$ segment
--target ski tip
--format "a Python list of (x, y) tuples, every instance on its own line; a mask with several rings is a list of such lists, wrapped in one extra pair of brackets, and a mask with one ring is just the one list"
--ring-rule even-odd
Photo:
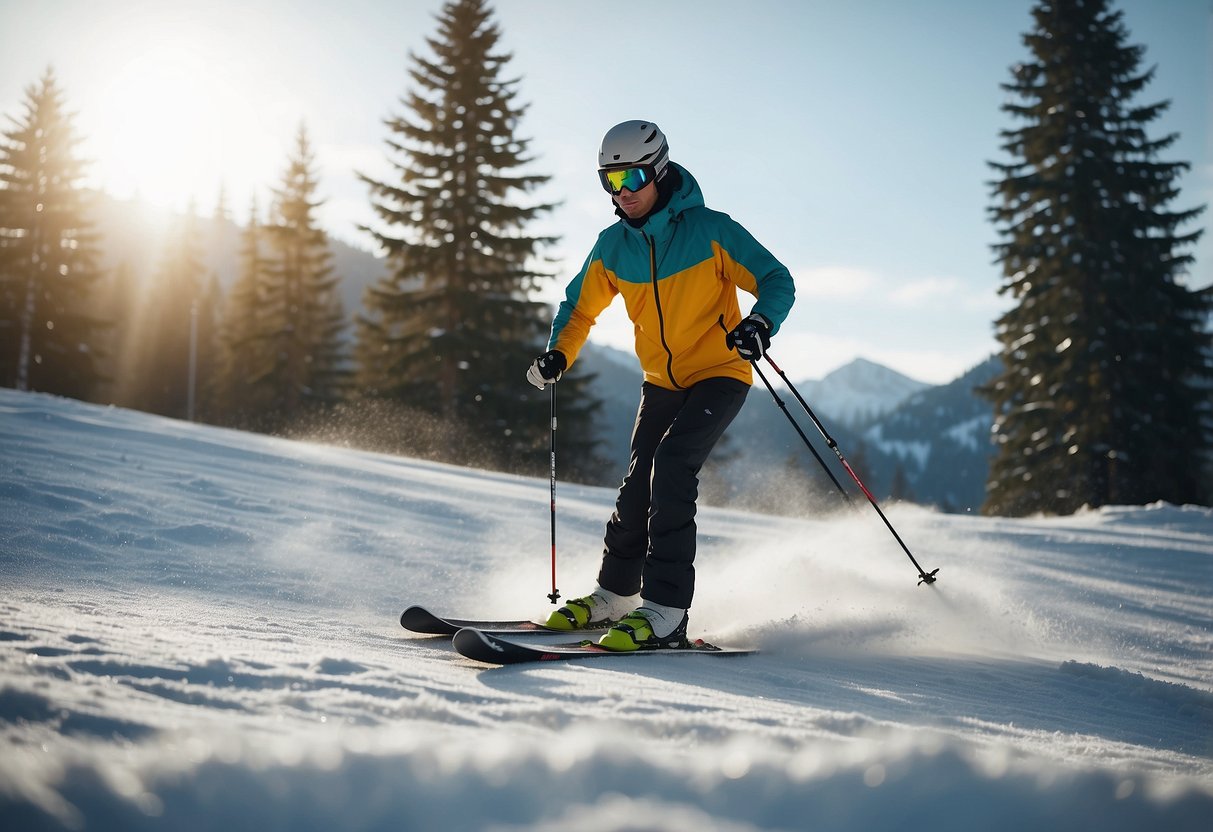
[(413, 633), (424, 635), (450, 635), (454, 633), (456, 628), (449, 622), (437, 616), (422, 606), (413, 605), (403, 611), (400, 618), (400, 623), (403, 628)]
[(936, 576), (939, 571), (939, 567), (928, 573), (920, 573), (920, 580), (917, 584), (921, 586), (925, 584), (928, 585), (935, 583), (937, 579)]
[[(492, 647), (492, 640), (479, 630), (471, 627), (462, 627), (452, 636), (452, 643), (456, 651), (470, 658), (477, 658), (483, 651)], [(477, 655), (468, 655), (470, 650)]]

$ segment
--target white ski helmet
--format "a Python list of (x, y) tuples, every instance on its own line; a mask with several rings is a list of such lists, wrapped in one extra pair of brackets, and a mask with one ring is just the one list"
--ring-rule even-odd
[(654, 178), (661, 176), (669, 161), (669, 147), (665, 136), (658, 126), (651, 121), (631, 120), (616, 125), (607, 132), (602, 141), (599, 156), (599, 170), (639, 166), (652, 166)]

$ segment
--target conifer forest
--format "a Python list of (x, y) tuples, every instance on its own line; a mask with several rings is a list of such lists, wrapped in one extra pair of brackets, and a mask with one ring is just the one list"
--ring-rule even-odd
[[(224, 284), (207, 265), (211, 206), (172, 217), (149, 283), (124, 263), (102, 266), (112, 245), (95, 220), (103, 194), (86, 186), (89, 162), (73, 116), (78, 105), (51, 65), (30, 78), (20, 110), (4, 113), (0, 150), (0, 385), (269, 434), (332, 439), (375, 450), (535, 476), (548, 473), (549, 397), (522, 384), (524, 368), (545, 348), (553, 309), (535, 298), (538, 287), (570, 274), (546, 255), (558, 239), (536, 228), (561, 208), (536, 196), (549, 177), (528, 136), (526, 81), (514, 71), (491, 0), (448, 0), (435, 15), (423, 49), (409, 52), (398, 100), (384, 102), (382, 147), (390, 177), (357, 172), (378, 222), (358, 230), (382, 262), (382, 277), (365, 291), (359, 311), (348, 309), (332, 241), (316, 217), (324, 189), (310, 127), (301, 121), (277, 170), (264, 171), (271, 200), (251, 199), (233, 244), (235, 278)], [(1171, 155), (1176, 137), (1155, 127), (1170, 103), (1151, 96), (1154, 56), (1146, 56), (1114, 0), (1039, 0), (1024, 23), (1022, 56), (990, 96), (1006, 115), (999, 158), (989, 159), (989, 243), (1003, 279), (989, 289), (1012, 303), (991, 325), (1000, 348), (998, 370), (973, 390), (988, 405), (990, 446), (984, 512), (992, 515), (1069, 514), (1089, 505), (1213, 502), (1213, 292), (1188, 286), (1204, 205), (1191, 203), (1177, 183), (1190, 164)], [(562, 477), (593, 483), (602, 458), (595, 418), (602, 408), (591, 373), (575, 367), (561, 382)], [(216, 219), (231, 217), (226, 193), (212, 210)]]

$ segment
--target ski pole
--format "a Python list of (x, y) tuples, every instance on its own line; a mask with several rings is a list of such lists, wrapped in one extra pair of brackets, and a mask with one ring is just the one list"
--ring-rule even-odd
[[(877, 501), (860, 479), (842, 453), (836, 442), (782, 370), (769, 355), (764, 355), (766, 361), (773, 367), (796, 398), (835, 455), (863, 493), (919, 573), (920, 578), (919, 585), (935, 583), (938, 568), (928, 573), (922, 568), (880, 507)], [(751, 363), (758, 369), (756, 361)]]
[(551, 385), (550, 412), (550, 442), (549, 447), (550, 493), (551, 555), (551, 570), (552, 592), (547, 596), (552, 604), (556, 604), (560, 596), (557, 586), (556, 573), (556, 433), (557, 427), (556, 404), (556, 384), (554, 381)]
[[(751, 362), (751, 366), (756, 371), (775, 402), (813, 456), (830, 479), (839, 492), (846, 500), (848, 504), (853, 505), (851, 498), (812, 444), (809, 439), (790, 413), (788, 409), (756, 362)], [(723, 313), (718, 320), (719, 325), (727, 335), (729, 331), (724, 322)]]
[(800, 426), (790, 414), (785, 403), (778, 395), (769, 381), (756, 362), (752, 362), (752, 366), (759, 376), (775, 401), (808, 449), (849, 505), (854, 505), (851, 498), (807, 437)]

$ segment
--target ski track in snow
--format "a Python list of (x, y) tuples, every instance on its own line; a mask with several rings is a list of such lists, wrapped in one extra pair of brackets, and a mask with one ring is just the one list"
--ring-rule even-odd
[[(908, 506), (890, 506), (889, 516), (926, 569), (941, 567), (938, 585), (916, 588), (914, 569), (870, 508), (797, 520), (706, 508), (700, 512), (699, 585), (691, 630), (714, 641), (763, 649), (745, 658), (650, 657), (597, 664), (487, 668), (454, 654), (446, 638), (411, 637), (396, 625), (400, 610), (412, 602), (456, 615), (506, 617), (546, 615), (549, 586), (547, 482), (214, 429), (39, 395), (0, 390), (0, 826), (6, 829), (198, 829), (793, 830), (1097, 828), (1209, 829), (1213, 793), (1213, 511), (1192, 507), (1111, 508), (1070, 517), (1017, 520), (942, 515)], [(561, 483), (558, 493), (561, 592), (574, 596), (592, 586), (611, 491)]]

